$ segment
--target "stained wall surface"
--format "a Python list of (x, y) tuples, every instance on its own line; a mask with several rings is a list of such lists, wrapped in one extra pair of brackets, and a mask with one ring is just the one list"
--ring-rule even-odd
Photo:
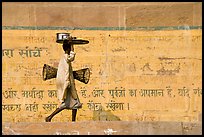
[[(3, 122), (43, 122), (45, 117), (52, 113), (58, 105), (57, 92), (54, 78), (43, 82), (42, 74), (42, 70), (44, 63), (56, 68), (63, 52), (61, 44), (56, 43), (56, 33), (63, 32), (70, 33), (78, 38), (89, 40), (89, 44), (81, 45), (75, 45), (76, 58), (72, 65), (74, 70), (79, 70), (83, 68), (89, 67), (91, 72), (89, 83), (85, 84), (76, 80), (76, 85), (79, 97), (83, 105), (82, 109), (79, 109), (77, 113), (77, 121), (164, 121), (187, 122), (194, 122), (201, 121), (202, 115), (202, 15), (201, 3), (195, 2), (190, 3), (180, 2), (164, 2), (160, 3), (152, 2), (143, 3), (131, 2), (124, 3), (120, 2), (89, 2), (67, 2), (63, 3), (43, 2), (10, 3), (2, 2), (2, 118)], [(71, 111), (65, 110), (54, 117), (52, 122), (62, 122), (71, 121)]]

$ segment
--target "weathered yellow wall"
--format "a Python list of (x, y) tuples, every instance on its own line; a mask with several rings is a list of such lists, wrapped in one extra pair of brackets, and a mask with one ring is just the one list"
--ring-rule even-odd
[[(2, 29), (2, 38), (2, 120), (5, 122), (40, 122), (54, 110), (58, 103), (56, 92), (55, 79), (47, 81), (43, 81), (42, 76), (42, 66), (46, 64), (56, 67), (63, 52), (61, 45), (56, 43), (56, 33), (63, 32), (72, 32), (70, 35), (89, 40), (89, 45), (75, 45), (76, 57), (73, 65), (74, 71), (88, 66), (91, 70), (90, 82), (86, 85), (76, 80), (76, 85), (80, 99), (84, 107), (77, 112), (77, 121), (102, 120), (146, 121), (198, 121), (199, 117), (202, 113), (202, 29), (189, 29), (188, 26), (200, 26), (194, 22), (191, 22), (193, 24), (185, 25), (187, 29), (148, 30), (148, 28), (141, 30), (110, 30), (104, 30), (99, 28), (86, 30), (82, 26), (82, 30), (59, 30), (55, 29), (51, 30), (46, 30), (30, 29), (26, 30), (20, 29)], [(71, 121), (71, 111), (65, 110), (54, 117), (52, 121)], [(19, 26), (14, 24), (8, 24), (8, 19), (3, 18), (3, 26)], [(126, 25), (132, 28), (131, 23), (126, 22)], [(28, 57), (20, 52), (28, 52)], [(3, 12), (3, 15), (10, 14), (9, 12)], [(25, 92), (30, 92), (28, 96), (24, 95)], [(4, 3), (4, 7), (9, 6), (9, 4)], [(122, 9), (124, 16), (128, 15)], [(5, 7), (3, 11), (9, 11)], [(114, 109), (110, 104), (115, 105)], [(114, 97), (110, 94), (114, 92)], [(36, 53), (39, 49), (39, 54)]]

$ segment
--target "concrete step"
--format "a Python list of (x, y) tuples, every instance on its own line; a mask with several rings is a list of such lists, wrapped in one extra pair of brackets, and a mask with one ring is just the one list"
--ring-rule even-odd
[(126, 121), (84, 121), (76, 122), (78, 121), (74, 122), (53, 122), (45, 123), (47, 122), (35, 123), (28, 123), (24, 122), (16, 123), (5, 123), (7, 122), (2, 123), (2, 134), (5, 135), (193, 135), (202, 135), (202, 122), (194, 123), (172, 122), (148, 122)]

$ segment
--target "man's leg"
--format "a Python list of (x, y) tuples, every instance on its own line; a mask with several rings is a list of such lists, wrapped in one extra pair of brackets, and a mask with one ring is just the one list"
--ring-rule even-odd
[(45, 118), (46, 123), (47, 122), (51, 122), (51, 120), (53, 117), (64, 109), (66, 108), (66, 106), (62, 106), (62, 107), (57, 108), (51, 115)]
[(72, 121), (75, 121), (76, 119), (77, 109), (72, 109)]

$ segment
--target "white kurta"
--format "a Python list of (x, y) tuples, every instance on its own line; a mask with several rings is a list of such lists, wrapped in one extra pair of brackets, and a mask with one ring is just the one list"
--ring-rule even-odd
[(75, 52), (71, 51), (70, 54), (71, 55), (65, 54), (64, 53), (60, 60), (58, 67), (57, 75), (56, 80), (58, 94), (58, 98), (61, 103), (64, 102), (68, 102), (68, 106), (70, 106), (70, 101), (73, 101), (73, 99), (78, 99), (77, 92), (75, 87), (75, 83), (73, 75), (73, 71), (72, 67), (71, 62), (74, 61), (75, 57)]

